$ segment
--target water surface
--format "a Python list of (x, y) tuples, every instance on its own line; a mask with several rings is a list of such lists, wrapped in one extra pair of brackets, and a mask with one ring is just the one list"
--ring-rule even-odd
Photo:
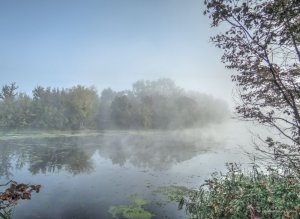
[[(34, 218), (113, 218), (109, 211), (113, 206), (128, 205), (133, 202), (132, 197), (139, 197), (148, 202), (142, 207), (151, 213), (154, 218), (185, 218), (185, 212), (177, 210), (177, 203), (170, 203), (156, 191), (160, 188), (173, 185), (196, 188), (214, 171), (225, 170), (225, 162), (238, 162), (245, 163), (249, 162), (243, 152), (242, 146), (250, 142), (250, 136), (243, 124), (233, 123), (223, 125), (211, 126), (204, 129), (172, 131), (114, 131), (63, 133), (28, 133), (22, 134), (10, 133), (2, 134), (0, 141), (0, 184), (10, 179), (20, 182), (42, 185), (41, 193), (33, 195), (31, 201), (21, 201), (13, 208), (13, 218), (19, 219)], [(123, 219), (122, 214), (116, 216)]]

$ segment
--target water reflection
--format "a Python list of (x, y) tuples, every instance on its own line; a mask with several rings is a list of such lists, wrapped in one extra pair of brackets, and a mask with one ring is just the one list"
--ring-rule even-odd
[(1, 152), (0, 157), (0, 175), (6, 178), (10, 178), (12, 174), (11, 173), (13, 169), (20, 170), (26, 165), (28, 165), (28, 170), (34, 175), (40, 173), (47, 173), (60, 172), (61, 170), (65, 170), (74, 175), (85, 172), (91, 172), (93, 169), (93, 165), (91, 157), (95, 150), (91, 151), (85, 149), (79, 145), (79, 141), (69, 138), (47, 138), (45, 139), (36, 139), (14, 140), (0, 141), (0, 148)]
[(35, 146), (26, 151), (28, 155), (27, 156), (28, 161), (29, 165), (29, 169), (32, 174), (36, 174), (40, 172), (44, 173), (49, 172), (58, 172), (63, 169), (75, 175), (80, 173), (93, 171), (93, 165), (91, 159), (90, 159), (94, 151), (90, 151), (86, 150), (78, 144), (79, 142), (71, 138), (55, 138), (53, 139), (48, 139), (43, 143), (46, 145), (35, 144)]
[(159, 187), (175, 184), (187, 186), (193, 186), (201, 183), (199, 176), (203, 177), (207, 175), (217, 166), (218, 168), (228, 161), (227, 156), (231, 158), (232, 152), (224, 153), (226, 140), (221, 136), (222, 132), (214, 128), (211, 135), (203, 132), (166, 131), (162, 132), (154, 131), (132, 131), (128, 132), (116, 131), (108, 131), (77, 136), (57, 136), (37, 137), (27, 136), (15, 138), (11, 137), (5, 139), (0, 136), (0, 181), (4, 183), (6, 178), (33, 183), (37, 182), (43, 186), (43, 193), (36, 197), (30, 202), (21, 202), (14, 211), (14, 219), (51, 218), (104, 218), (111, 219), (112, 215), (108, 212), (111, 206), (130, 206), (129, 197), (133, 194), (140, 194), (152, 203), (146, 206), (146, 210), (155, 214), (154, 219), (162, 218), (166, 215), (170, 218), (181, 218), (185, 212), (176, 212), (177, 205), (166, 205), (163, 209), (155, 204), (159, 199), (152, 191)]
[(12, 148), (11, 148), (7, 145), (1, 145), (0, 148), (0, 177), (3, 176), (7, 178), (10, 178), (12, 176), (12, 172), (11, 171), (13, 167), (12, 162), (12, 158), (13, 154), (12, 152)]
[(162, 170), (170, 168), (173, 165), (192, 158), (198, 154), (206, 152), (212, 146), (217, 144), (212, 141), (183, 135), (176, 132), (165, 132), (161, 133), (153, 132), (139, 132), (135, 133), (117, 132), (108, 132), (106, 133), (100, 133), (96, 136), (37, 138), (12, 139), (0, 141), (0, 176), (7, 178), (11, 177), (13, 169), (19, 170), (28, 165), (28, 170), (34, 175), (40, 173), (44, 174), (57, 172), (58, 173), (63, 170), (75, 175), (82, 173), (88, 173), (93, 171), (94, 166), (92, 157), (97, 150), (101, 157), (110, 159), (113, 164), (123, 166), (126, 162), (140, 168), (147, 168), (155, 170)]
[(123, 135), (117, 135), (113, 137), (104, 137), (101, 144), (99, 151), (100, 156), (110, 159), (113, 164), (117, 164), (121, 166), (128, 162), (137, 167), (142, 168), (147, 168), (155, 170), (164, 170), (169, 168), (173, 165), (190, 159), (202, 153), (205, 153), (210, 147), (218, 145), (211, 140), (197, 137), (195, 136), (187, 136), (178, 132), (164, 132), (162, 133), (150, 133)]

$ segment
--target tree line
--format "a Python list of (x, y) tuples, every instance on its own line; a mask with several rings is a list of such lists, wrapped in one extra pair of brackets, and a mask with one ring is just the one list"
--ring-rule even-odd
[(38, 86), (32, 90), (31, 96), (22, 92), (18, 92), (18, 87), (15, 82), (1, 87), (0, 94), (0, 127), (3, 129), (47, 129), (68, 130), (91, 129), (167, 129), (188, 128), (202, 126), (212, 122), (220, 122), (227, 117), (227, 107), (225, 103), (210, 96), (194, 92), (188, 92), (177, 86), (171, 79), (161, 79), (154, 81), (138, 81), (132, 85), (132, 89), (117, 92), (109, 88), (104, 89), (99, 96), (95, 87), (88, 87), (80, 85), (65, 89)]

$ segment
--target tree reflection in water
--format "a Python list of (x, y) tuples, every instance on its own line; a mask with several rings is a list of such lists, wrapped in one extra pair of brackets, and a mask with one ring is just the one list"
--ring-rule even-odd
[[(79, 214), (83, 218), (97, 218), (99, 214), (109, 217), (107, 210), (110, 205), (114, 205), (128, 195), (128, 193), (144, 191), (144, 183), (161, 180), (150, 175), (155, 171), (168, 170), (177, 164), (192, 159), (198, 155), (206, 153), (212, 147), (218, 146), (217, 142), (204, 137), (199, 134), (193, 135), (182, 132), (166, 131), (107, 131), (85, 136), (44, 137), (36, 138), (26, 136), (16, 139), (11, 138), (4, 140), (0, 138), (0, 160), (1, 164), (0, 173), (0, 181), (4, 178), (21, 178), (21, 181), (34, 179), (45, 185), (45, 192), (28, 205), (19, 205), (13, 214), (17, 218), (34, 218), (30, 213), (34, 211), (42, 218), (70, 218)], [(125, 165), (130, 168), (117, 168)], [(82, 185), (85, 185), (86, 190), (82, 191)], [(76, 177), (69, 178), (69, 173)], [(57, 209), (53, 213), (50, 209)], [(103, 212), (99, 213), (100, 206)], [(139, 179), (143, 185), (138, 184)], [(146, 169), (152, 171), (142, 171)]]
[(147, 168), (155, 170), (163, 170), (171, 168), (174, 164), (189, 160), (198, 155), (207, 152), (212, 146), (216, 147), (217, 144), (211, 140), (193, 136), (187, 136), (179, 132), (124, 132), (112, 131), (104, 134), (99, 133), (97, 136), (64, 137), (19, 139), (15, 139), (0, 141), (0, 177), (10, 178), (12, 169), (22, 169), (24, 165), (28, 165), (28, 170), (33, 174), (59, 172), (63, 170), (75, 175), (82, 173), (90, 173), (94, 168), (92, 156), (97, 150), (101, 157), (109, 158), (113, 164), (122, 166), (127, 162), (139, 168)]
[(91, 159), (90, 159), (95, 150), (84, 150), (84, 147), (79, 147), (79, 141), (75, 141), (71, 138), (45, 138), (43, 139), (32, 139), (14, 140), (0, 141), (0, 147), (1, 151), (0, 158), (0, 177), (10, 178), (13, 168), (22, 169), (26, 163), (29, 166), (28, 169), (32, 174), (44, 173), (59, 172), (63, 169), (75, 175), (80, 173), (93, 171), (93, 167)]
[(170, 168), (175, 164), (189, 160), (198, 155), (207, 152), (213, 146), (217, 146), (217, 143), (209, 139), (202, 138), (199, 136), (187, 136), (179, 131), (174, 132), (168, 131), (163, 132), (133, 133), (134, 134), (123, 135), (107, 136), (103, 137), (99, 152), (100, 156), (108, 158), (115, 164), (122, 166), (127, 162), (128, 162), (137, 167), (142, 168), (147, 168), (155, 170), (165, 170)]
[(9, 179), (12, 175), (11, 171), (13, 167), (12, 163), (13, 151), (11, 147), (8, 146), (10, 145), (1, 145), (0, 150), (1, 151), (0, 156), (0, 179), (2, 175), (4, 177), (7, 179)]

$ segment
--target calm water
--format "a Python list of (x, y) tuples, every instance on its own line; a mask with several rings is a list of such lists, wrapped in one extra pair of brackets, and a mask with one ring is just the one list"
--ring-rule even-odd
[(176, 131), (107, 131), (71, 136), (46, 136), (42, 135), (26, 136), (5, 135), (0, 138), (0, 185), (10, 179), (20, 182), (42, 185), (41, 193), (33, 194), (31, 201), (21, 201), (13, 208), (13, 218), (101, 218), (112, 218), (112, 215), (108, 212), (111, 206), (128, 205), (132, 202), (131, 197), (135, 195), (149, 201), (143, 208), (154, 214), (153, 218), (184, 218), (184, 211), (178, 211), (176, 203), (166, 202), (164, 196), (156, 192), (160, 187), (173, 185), (197, 188), (213, 171), (225, 170), (224, 163), (236, 161), (243, 163), (248, 162), (241, 147), (249, 144), (252, 138), (243, 124), (229, 123), (221, 125), (206, 127), (205, 129)]

